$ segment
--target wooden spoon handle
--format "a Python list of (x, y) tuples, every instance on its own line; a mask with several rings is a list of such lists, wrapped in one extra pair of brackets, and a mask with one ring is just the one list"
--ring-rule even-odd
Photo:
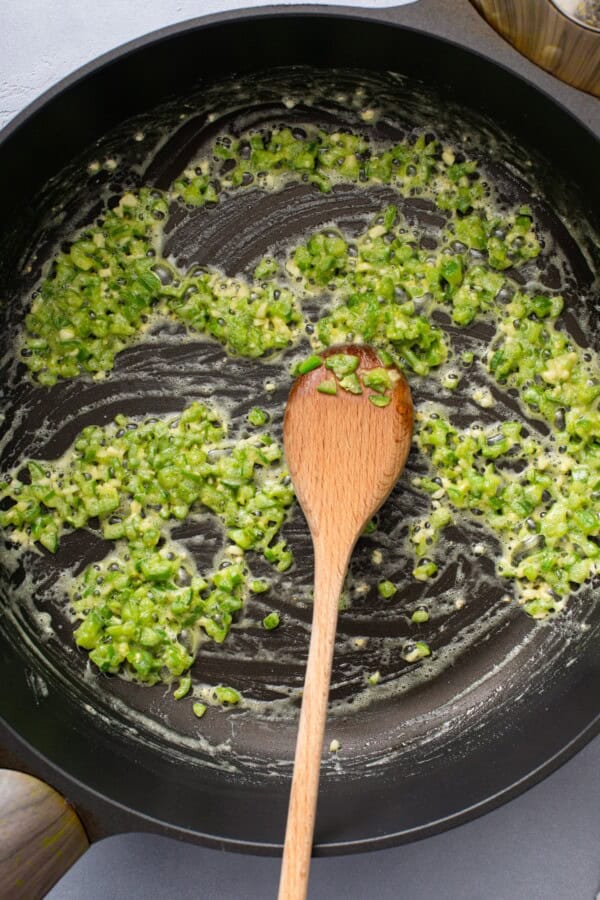
[(350, 551), (337, 563), (331, 560), (328, 553), (315, 546), (315, 581), (313, 621), (298, 734), (279, 889), (279, 900), (305, 900), (307, 893), (322, 753), (334, 647), (340, 597), (349, 560)]

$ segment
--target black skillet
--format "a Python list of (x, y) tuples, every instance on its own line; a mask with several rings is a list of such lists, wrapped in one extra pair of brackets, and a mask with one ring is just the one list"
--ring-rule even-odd
[[(472, 151), (493, 176), (507, 202), (531, 201), (548, 234), (538, 278), (550, 288), (557, 286), (553, 253), (564, 259), (568, 270), (566, 325), (580, 343), (600, 348), (592, 293), (597, 256), (593, 237), (599, 197), (598, 104), (537, 70), (504, 45), (464, 2), (424, 0), (408, 7), (377, 12), (301, 7), (218, 15), (167, 29), (105, 56), (52, 90), (5, 130), (0, 147), (0, 195), (3, 199), (0, 269), (5, 354), (23, 317), (19, 297), (28, 296), (53, 245), (98, 213), (97, 197), (136, 183), (132, 166), (145, 165), (143, 181), (163, 187), (216, 131), (200, 112), (208, 103), (221, 113), (232, 105), (231, 73), (238, 73), (247, 95), (227, 127), (309, 121), (355, 126), (338, 95), (362, 82), (375, 101), (387, 96), (390, 135), (422, 127), (457, 140), (470, 133)], [(471, 551), (484, 537), (474, 524), (450, 536), (459, 551), (454, 564), (428, 591), (442, 605), (460, 571), (468, 598), (464, 612), (449, 610), (430, 627), (435, 664), (425, 679), (388, 651), (409, 632), (404, 613), (416, 600), (401, 553), (394, 577), (407, 583), (384, 617), (373, 596), (357, 599), (341, 618), (329, 737), (339, 738), (343, 751), (324, 767), (316, 839), (321, 854), (371, 849), (424, 836), (483, 813), (539, 780), (597, 733), (600, 621), (592, 584), (573, 598), (566, 615), (541, 628), (503, 601), (491, 564)], [(199, 679), (231, 683), (262, 704), (258, 713), (213, 713), (199, 724), (161, 688), (143, 689), (104, 677), (83, 680), (84, 658), (73, 649), (69, 626), (50, 590), (63, 567), (100, 558), (108, 549), (92, 534), (67, 538), (57, 557), (32, 554), (14, 571), (6, 553), (1, 585), (1, 711), (9, 729), (37, 755), (57, 787), (84, 803), (103, 797), (109, 814), (129, 809), (136, 827), (168, 831), (202, 842), (265, 853), (276, 851), (282, 840), (293, 749), (294, 722), (269, 719), (264, 702), (301, 683), (309, 618), (310, 550), (299, 516), (286, 529), (299, 563), (276, 592), (287, 626), (274, 635), (269, 658), (259, 655), (265, 639), (257, 628), (237, 628), (222, 650), (208, 649), (194, 672)], [(177, 331), (122, 354), (114, 373), (104, 385), (75, 380), (50, 390), (34, 389), (8, 361), (4, 370), (4, 468), (26, 456), (58, 456), (83, 424), (108, 421), (117, 410), (135, 414), (176, 411), (195, 397), (230, 399), (235, 422), (261, 397), (265, 380), (275, 376), (274, 423), (289, 386), (274, 367), (260, 362), (226, 362), (219, 346), (184, 342)], [(341, 188), (328, 198), (305, 185), (292, 185), (278, 198), (250, 191), (189, 217), (175, 211), (167, 229), (169, 249), (180, 263), (213, 263), (230, 273), (247, 272), (266, 249), (334, 220), (355, 231), (390, 198), (389, 192)], [(420, 463), (417, 458), (381, 515), (379, 538), (366, 538), (356, 551), (355, 575), (368, 573), (376, 543), (401, 534), (405, 515), (419, 503), (409, 479)], [(402, 689), (389, 699), (356, 709), (361, 667), (376, 668)], [(205, 563), (218, 545), (218, 533), (207, 523), (179, 532)], [(427, 207), (410, 199), (402, 208), (409, 222), (431, 240), (441, 224)], [(177, 133), (148, 166), (131, 135), (143, 129), (147, 147), (167, 126)], [(296, 91), (313, 84), (316, 104), (288, 110), (281, 104), (281, 84)], [(87, 175), (86, 163), (114, 156), (120, 163), (111, 175)], [(55, 634), (42, 640), (39, 612), (49, 614)], [(431, 388), (413, 386), (418, 404)], [(355, 638), (367, 637), (366, 649), (356, 650)], [(474, 415), (464, 397), (461, 416)], [(34, 585), (36, 614), (28, 603)], [(256, 621), (262, 608), (247, 611)]]

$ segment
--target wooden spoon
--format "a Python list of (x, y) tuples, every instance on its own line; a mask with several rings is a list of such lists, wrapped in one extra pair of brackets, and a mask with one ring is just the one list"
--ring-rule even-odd
[[(307, 890), (332, 662), (340, 596), (352, 551), (367, 522), (388, 496), (404, 467), (411, 443), (413, 412), (409, 386), (396, 368), (390, 370), (394, 380), (389, 406), (377, 407), (369, 398), (374, 392), (368, 387), (359, 395), (342, 390), (338, 382), (336, 395), (328, 395), (316, 389), (324, 381), (334, 381), (334, 374), (322, 365), (296, 380), (290, 392), (284, 420), (284, 444), (287, 462), (297, 496), (312, 534), (315, 563), (314, 602), (312, 629), (297, 741), (278, 900), (304, 900)], [(323, 358), (338, 352), (359, 357), (358, 376), (382, 365), (374, 350), (366, 346), (346, 345), (328, 349)]]

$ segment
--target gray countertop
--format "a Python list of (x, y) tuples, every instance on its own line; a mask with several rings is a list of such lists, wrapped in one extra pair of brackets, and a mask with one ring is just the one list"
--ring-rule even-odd
[[(44, 91), (82, 65), (128, 41), (162, 27), (199, 16), (227, 10), (268, 5), (268, 0), (157, 0), (61, 0), (3, 0), (0, 5), (0, 128)], [(359, 0), (353, 5), (377, 8), (403, 5), (414, 0)], [(352, 5), (350, 0), (328, 0), (328, 5)]]
[[(600, 883), (600, 739), (596, 739), (553, 775), (518, 798), (479, 819), (445, 833), (398, 848), (349, 856), (314, 859), (311, 871), (311, 900), (522, 900), (594, 900)], [(280, 860), (226, 853), (185, 844), (158, 835), (138, 834), (108, 838), (92, 846), (50, 893), (48, 900), (173, 900), (265, 900), (276, 896)]]

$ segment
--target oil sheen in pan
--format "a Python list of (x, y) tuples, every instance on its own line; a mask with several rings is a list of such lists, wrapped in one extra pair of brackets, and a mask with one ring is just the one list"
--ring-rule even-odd
[[(412, 749), (419, 744), (421, 757), (440, 752), (458, 728), (465, 736), (464, 748), (495, 707), (525, 696), (531, 671), (556, 676), (554, 664), (585, 641), (591, 606), (590, 590), (581, 590), (564, 614), (548, 624), (535, 624), (505, 598), (507, 585), (494, 577), (495, 542), (474, 520), (465, 517), (446, 532), (436, 554), (447, 563), (433, 583), (418, 584), (411, 578), (412, 559), (405, 546), (409, 522), (425, 512), (425, 503), (410, 481), (424, 466), (414, 452), (399, 484), (381, 512), (378, 531), (360, 540), (352, 560), (347, 607), (340, 613), (328, 738), (338, 738), (342, 750), (325, 764), (330, 776), (360, 774), (399, 758), (409, 770)], [(210, 88), (129, 123), (103, 140), (48, 186), (42, 205), (47, 211), (44, 227), (23, 263), (25, 278), (8, 307), (8, 326), (14, 339), (42, 267), (59, 243), (100, 212), (101, 202), (144, 183), (164, 188), (224, 130), (239, 134), (248, 128), (307, 123), (364, 129), (361, 112), (369, 110), (379, 140), (401, 139), (413, 129), (425, 129), (479, 160), (483, 171), (496, 186), (499, 207), (527, 201), (543, 228), (544, 250), (540, 259), (520, 271), (530, 286), (561, 288), (568, 304), (567, 325), (580, 344), (599, 313), (591, 304), (592, 278), (585, 225), (576, 243), (574, 223), (564, 223), (544, 200), (542, 190), (533, 180), (531, 158), (486, 121), (470, 119), (397, 78), (342, 72), (321, 74), (293, 71)], [(183, 760), (235, 771), (289, 771), (310, 626), (312, 577), (310, 541), (301, 514), (296, 510), (283, 532), (296, 554), (296, 567), (276, 579), (267, 600), (252, 598), (223, 647), (206, 640), (192, 672), (199, 698), (205, 684), (230, 683), (244, 694), (244, 708), (227, 712), (213, 710), (199, 723), (190, 713), (188, 701), (176, 704), (167, 688), (143, 688), (97, 674), (74, 647), (64, 600), (65, 579), (108, 551), (108, 545), (90, 532), (64, 537), (56, 557), (18, 550), (5, 554), (15, 587), (7, 601), (14, 638), (27, 645), (32, 656), (44, 656), (48, 689), (70, 689), (92, 715)], [(85, 424), (109, 422), (117, 412), (138, 415), (174, 413), (196, 399), (212, 400), (227, 411), (233, 434), (244, 434), (247, 410), (258, 403), (271, 414), (271, 430), (280, 438), (282, 414), (289, 387), (288, 365), (308, 347), (293, 348), (276, 361), (229, 359), (218, 345), (165, 323), (118, 357), (115, 369), (104, 382), (77, 380), (60, 383), (48, 391), (26, 382), (9, 354), (1, 362), (8, 386), (8, 402), (1, 440), (4, 468), (27, 456), (54, 458), (62, 453)], [(403, 199), (390, 188), (337, 185), (329, 196), (298, 182), (275, 192), (247, 189), (231, 195), (216, 208), (174, 212), (165, 231), (165, 250), (183, 269), (194, 263), (216, 265), (229, 274), (249, 274), (263, 253), (282, 253), (310, 232), (333, 223), (355, 234), (387, 203), (396, 203), (413, 229), (435, 241), (443, 220), (420, 198)], [(441, 392), (439, 378), (411, 379), (416, 408), (445, 407), (462, 424), (523, 416), (480, 366), (455, 392)], [(213, 518), (198, 514), (172, 532), (193, 554), (200, 570), (209, 565), (223, 538)], [(412, 667), (401, 658), (402, 645), (417, 634), (409, 612), (426, 601), (432, 618), (418, 633), (435, 650), (432, 657)], [(458, 330), (442, 315), (440, 323), (451, 335), (457, 352), (486, 348), (490, 334), (484, 323)], [(393, 601), (380, 601), (373, 586), (383, 576), (400, 585)], [(259, 624), (264, 614), (273, 607), (281, 613), (283, 627), (267, 635)], [(473, 400), (477, 389), (492, 392), (495, 403), (485, 410)], [(378, 687), (369, 687), (365, 675), (380, 671)], [(261, 562), (251, 559), (253, 571), (260, 576)], [(374, 566), (374, 551), (381, 551), (383, 562)]]

